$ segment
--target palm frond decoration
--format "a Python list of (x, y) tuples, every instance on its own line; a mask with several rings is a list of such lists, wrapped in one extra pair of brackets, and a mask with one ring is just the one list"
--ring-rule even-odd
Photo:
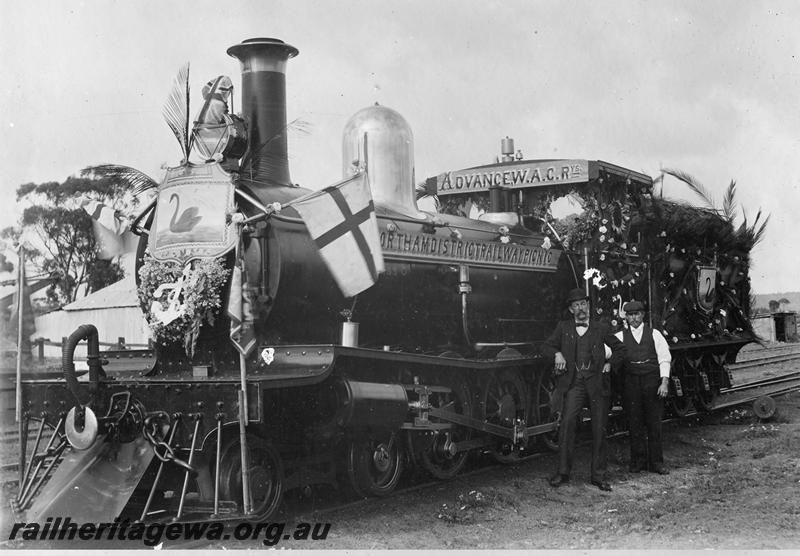
[[(663, 185), (665, 173), (663, 168), (658, 177), (654, 178), (653, 179), (652, 197), (661, 198), (663, 197)], [(641, 172), (646, 174), (646, 171)]]
[(715, 208), (715, 203), (713, 197), (703, 185), (696, 178), (689, 174), (680, 170), (664, 168), (662, 172), (670, 175), (683, 182), (694, 192), (698, 195), (709, 208)]
[(765, 230), (770, 218), (768, 215), (757, 229), (755, 223), (752, 229), (752, 236), (751, 245), (755, 246), (757, 244), (763, 240), (765, 234)]
[(190, 90), (189, 85), (189, 63), (187, 62), (179, 71), (175, 79), (172, 89), (162, 110), (162, 113), (168, 125), (173, 132), (180, 145), (183, 155), (183, 160), (188, 162), (188, 157), (191, 150), (191, 144), (192, 140), (189, 131), (189, 115), (190, 103), (189, 94)]
[(736, 205), (735, 197), (736, 185), (735, 179), (731, 181), (723, 199), (723, 213), (729, 221), (733, 221), (735, 217)]
[[(266, 146), (289, 132), (296, 132), (305, 135), (310, 134), (313, 125), (309, 122), (300, 118), (296, 118), (290, 122), (280, 131), (271, 137), (268, 138), (257, 146), (250, 148), (241, 161), (240, 166), (244, 173), (252, 162)], [(263, 157), (262, 162), (266, 162), (267, 166), (274, 164), (270, 159), (275, 158), (274, 166), (278, 167), (283, 164), (283, 159), (279, 156), (274, 157), (268, 155)], [(269, 171), (270, 168), (266, 168), (265, 170)]]
[(296, 118), (288, 123), (286, 127), (291, 131), (306, 135), (310, 134), (313, 128), (313, 124), (307, 121), (300, 118)]
[(756, 245), (763, 240), (765, 234), (765, 230), (770, 217), (768, 216), (759, 224), (762, 212), (760, 208), (755, 219), (751, 225), (748, 226), (747, 217), (743, 209), (743, 221), (738, 230), (737, 229), (737, 234), (748, 249), (752, 249)]
[(102, 164), (100, 165), (90, 166), (86, 167), (81, 170), (81, 176), (86, 177), (93, 177), (99, 179), (109, 179), (128, 184), (131, 189), (133, 194), (136, 195), (148, 190), (158, 188), (158, 182), (143, 172), (129, 166), (109, 164)]
[[(436, 211), (439, 211), (441, 207), (441, 202), (438, 196), (429, 189), (426, 182), (421, 182), (415, 186), (415, 197), (417, 202), (424, 200), (430, 199), (433, 204)], [(435, 192), (435, 185), (434, 190)]]
[[(758, 243), (763, 240), (769, 216), (761, 220), (762, 212), (759, 210), (754, 221), (749, 225), (746, 212), (742, 206), (743, 221), (737, 228), (734, 223), (737, 211), (736, 190), (736, 180), (731, 180), (723, 198), (722, 209), (716, 207), (711, 196), (702, 184), (692, 176), (679, 170), (664, 168), (662, 172), (670, 175), (683, 182), (699, 196), (703, 199), (709, 209), (695, 209), (707, 211), (709, 215), (714, 214), (719, 222), (714, 226), (718, 235), (717, 241), (721, 247), (728, 249), (736, 248), (748, 252)], [(706, 234), (703, 227), (714, 222), (714, 219), (699, 219), (695, 216), (689, 218), (682, 217), (682, 221), (669, 223), (675, 229), (692, 236), (701, 237)], [(690, 210), (686, 215), (692, 214)]]

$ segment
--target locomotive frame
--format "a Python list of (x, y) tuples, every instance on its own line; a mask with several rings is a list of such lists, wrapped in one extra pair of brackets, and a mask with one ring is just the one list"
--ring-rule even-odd
[[(627, 204), (608, 204), (644, 214), (651, 205), (652, 178), (603, 161), (573, 160), (525, 161), (514, 157), (513, 141), (503, 141), (503, 161), (428, 179), (426, 192), (446, 200), (438, 215), (418, 210), (413, 179), (413, 136), (402, 118), (389, 108), (371, 107), (355, 114), (344, 131), (343, 162), (345, 174), (357, 158), (369, 174), (387, 270), (375, 286), (353, 300), (342, 297), (309, 237), (303, 220), (285, 207), (309, 192), (290, 183), (286, 150), (285, 63), (299, 51), (277, 39), (250, 39), (228, 50), (240, 60), (249, 149), (243, 159), (185, 163), (169, 171), (164, 186), (203, 174), (233, 188), (242, 233), (242, 256), (247, 273), (256, 278), (251, 290), (257, 350), (243, 356), (230, 346), (228, 319), (200, 329), (196, 352), (187, 357), (179, 345), (159, 345), (154, 349), (99, 352), (98, 331), (89, 324), (77, 329), (64, 347), (63, 377), (39, 377), (23, 380), (23, 437), (34, 422), (38, 428), (31, 461), (26, 461), (27, 445), (20, 451), (20, 491), (14, 505), (29, 520), (68, 514), (86, 521), (107, 521), (109, 514), (139, 520), (267, 519), (279, 508), (284, 491), (319, 484), (348, 484), (358, 495), (387, 495), (396, 487), (406, 465), (415, 464), (440, 480), (457, 476), (472, 452), (485, 451), (501, 462), (514, 463), (537, 441), (553, 449), (560, 416), (551, 409), (551, 365), (537, 348), (561, 315), (563, 294), (577, 284), (591, 293), (594, 308), (611, 312), (611, 300), (591, 277), (581, 278), (576, 269), (590, 270), (600, 259), (636, 275), (618, 292), (646, 299), (665, 327), (683, 298), (659, 299), (669, 288), (656, 282), (672, 258), (656, 256), (654, 243), (640, 253), (599, 245), (590, 235), (562, 238), (546, 214), (545, 203), (582, 188), (622, 195)], [(674, 331), (672, 409), (684, 414), (693, 398), (701, 408), (712, 406), (715, 393), (731, 384), (725, 366), (753, 336), (746, 324), (747, 304), (735, 303), (743, 312), (740, 329), (719, 323), (697, 338)], [(629, 235), (637, 223), (638, 241), (654, 236), (646, 218), (623, 225), (624, 210), (619, 224)], [(357, 316), (362, 330), (360, 341), (339, 343), (339, 333)], [(87, 340), (89, 373), (75, 372), (74, 347)], [(154, 200), (133, 224), (154, 233)], [(486, 209), (480, 220), (458, 213), (466, 201)], [(150, 240), (144, 234), (137, 259), (140, 269)], [(229, 269), (234, 255), (224, 251), (220, 256)], [(691, 263), (682, 280), (690, 280), (698, 263)], [(708, 253), (697, 251), (698, 262), (707, 264)], [(744, 300), (748, 289), (741, 288), (734, 299)], [(43, 430), (53, 431), (43, 447)]]

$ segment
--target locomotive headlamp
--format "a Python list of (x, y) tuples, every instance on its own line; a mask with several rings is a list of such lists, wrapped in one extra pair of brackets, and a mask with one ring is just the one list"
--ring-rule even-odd
[(65, 434), (70, 445), (77, 450), (85, 450), (92, 446), (98, 435), (99, 426), (98, 421), (93, 411), (88, 407), (82, 407), (80, 408), (76, 406), (71, 409), (66, 418), (64, 426)]

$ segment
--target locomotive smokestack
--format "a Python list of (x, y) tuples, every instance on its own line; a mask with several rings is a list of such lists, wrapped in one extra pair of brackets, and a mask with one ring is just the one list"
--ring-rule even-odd
[(273, 186), (285, 186), (291, 184), (288, 165), (286, 101), (285, 69), (287, 60), (299, 54), (298, 49), (278, 39), (270, 38), (253, 38), (228, 48), (227, 53), (241, 61), (242, 81), (242, 111), (248, 125), (248, 152), (245, 156), (245, 164), (242, 170), (242, 177), (252, 179), (251, 187), (256, 193)]

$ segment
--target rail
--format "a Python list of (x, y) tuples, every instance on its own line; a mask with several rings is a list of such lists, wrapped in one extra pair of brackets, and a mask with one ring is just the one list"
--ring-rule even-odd
[(800, 353), (800, 343), (789, 343), (779, 345), (752, 347), (744, 347), (739, 353), (737, 359), (737, 363), (747, 362), (753, 360), (763, 358), (762, 353), (789, 352)]
[(783, 354), (749, 359), (726, 365), (731, 371), (742, 370), (767, 365), (792, 361), (800, 359), (800, 352), (795, 352), (793, 353)]

